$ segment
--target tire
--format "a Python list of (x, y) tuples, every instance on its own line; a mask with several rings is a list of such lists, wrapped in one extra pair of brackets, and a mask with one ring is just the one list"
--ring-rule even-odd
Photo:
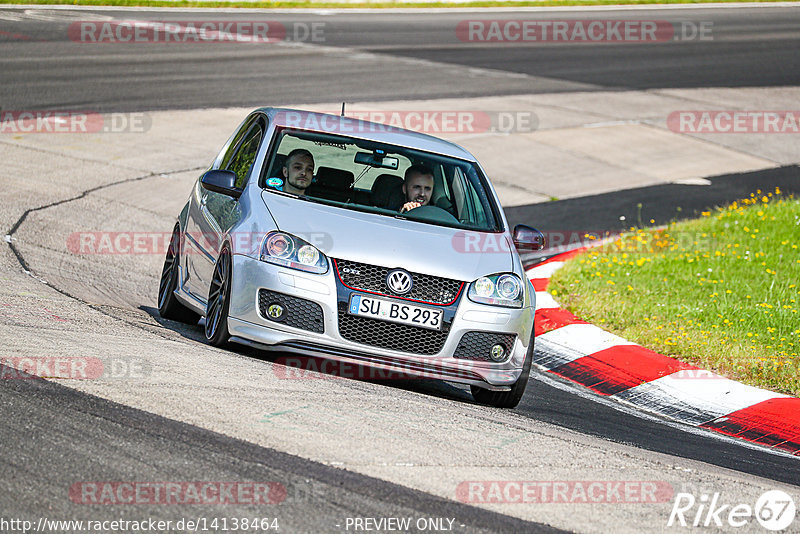
[(470, 386), (471, 392), (475, 401), (480, 404), (500, 408), (513, 408), (517, 406), (524, 394), (527, 384), (532, 364), (533, 354), (534, 338), (532, 334), (520, 377), (511, 387), (511, 391), (492, 391), (474, 385)]
[(232, 266), (232, 259), (229, 249), (226, 244), (222, 249), (216, 263), (210, 287), (206, 314), (205, 335), (208, 342), (213, 345), (219, 347), (227, 346), (230, 336), (227, 323), (229, 307)]
[(159, 286), (158, 301), (158, 306), (160, 317), (190, 324), (197, 324), (200, 315), (183, 305), (174, 294), (178, 281), (180, 258), (180, 224), (175, 225), (166, 255)]

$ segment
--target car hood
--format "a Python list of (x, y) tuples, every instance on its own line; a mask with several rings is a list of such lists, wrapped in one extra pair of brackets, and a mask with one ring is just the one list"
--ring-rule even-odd
[[(515, 272), (510, 240), (505, 233), (479, 233), (340, 208), (284, 196), (264, 191), (262, 198), (280, 230), (304, 239), (314, 245), (331, 258), (344, 259), (387, 267), (399, 267), (410, 271), (469, 282), (483, 276), (501, 272)], [(472, 246), (464, 247), (466, 235)], [(474, 243), (483, 243), (480, 247)]]

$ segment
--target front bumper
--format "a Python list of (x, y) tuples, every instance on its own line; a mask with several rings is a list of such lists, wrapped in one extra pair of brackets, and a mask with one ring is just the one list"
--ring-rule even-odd
[[(444, 312), (449, 330), (441, 349), (432, 356), (388, 349), (349, 340), (340, 335), (339, 318), (352, 291), (341, 284), (333, 266), (323, 275), (315, 275), (259, 261), (243, 255), (234, 255), (228, 327), (233, 341), (267, 350), (275, 350), (320, 357), (402, 373), (480, 386), (489, 389), (505, 390), (519, 379), (528, 347), (532, 342), (533, 308), (509, 309), (473, 303), (466, 296), (466, 284), (458, 300)], [(258, 294), (261, 289), (315, 302), (321, 307), (323, 318), (321, 332), (315, 332), (266, 319), (260, 311)], [(463, 335), (468, 332), (490, 332), (516, 335), (509, 356), (502, 363), (455, 358), (454, 355)]]

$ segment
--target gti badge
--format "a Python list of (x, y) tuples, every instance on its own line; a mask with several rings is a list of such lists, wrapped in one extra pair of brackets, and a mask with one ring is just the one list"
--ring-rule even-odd
[(405, 295), (411, 291), (413, 284), (411, 275), (407, 272), (401, 269), (393, 269), (387, 275), (386, 282), (389, 289), (398, 295)]

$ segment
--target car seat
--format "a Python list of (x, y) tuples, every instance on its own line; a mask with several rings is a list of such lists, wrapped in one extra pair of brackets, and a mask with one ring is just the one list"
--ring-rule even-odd
[(404, 182), (401, 177), (389, 174), (381, 174), (375, 180), (371, 188), (371, 202), (375, 207), (393, 210), (398, 210), (403, 206), (405, 198), (402, 188)]
[(352, 172), (330, 167), (319, 167), (315, 176), (315, 181), (306, 190), (306, 195), (341, 202), (349, 202), (351, 198), (353, 189), (354, 175)]

